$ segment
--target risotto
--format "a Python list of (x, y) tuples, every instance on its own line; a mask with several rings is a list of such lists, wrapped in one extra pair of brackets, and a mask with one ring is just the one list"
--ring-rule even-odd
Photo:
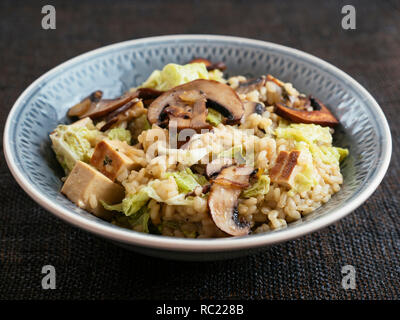
[(348, 154), (348, 150), (332, 145), (333, 127), (339, 123), (323, 103), (314, 97), (300, 93), (289, 83), (285, 83), (270, 75), (251, 79), (241, 76), (225, 78), (223, 72), (226, 67), (223, 63), (212, 63), (205, 59), (196, 59), (185, 65), (168, 64), (161, 70), (155, 70), (143, 84), (114, 99), (104, 99), (102, 91), (96, 91), (69, 109), (68, 116), (77, 120), (68, 125), (60, 124), (50, 135), (54, 152), (65, 173), (61, 192), (78, 206), (116, 225), (137, 231), (175, 237), (198, 238), (241, 236), (282, 228), (308, 214), (330, 200), (331, 196), (340, 190), (343, 180), (340, 170), (340, 163)]

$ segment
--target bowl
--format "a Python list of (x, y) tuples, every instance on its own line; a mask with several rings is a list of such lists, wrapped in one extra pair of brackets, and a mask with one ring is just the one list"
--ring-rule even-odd
[[(207, 260), (231, 258), (252, 253), (274, 244), (296, 238), (320, 229), (342, 218), (360, 206), (374, 191), (382, 180), (390, 162), (392, 144), (389, 126), (381, 109), (372, 96), (358, 83), (347, 74), (323, 60), (295, 49), (267, 42), (235, 37), (208, 35), (173, 35), (132, 40), (107, 46), (76, 57), (54, 68), (32, 83), (20, 96), (9, 113), (4, 133), (4, 151), (8, 166), (16, 180), (29, 196), (47, 210), (68, 223), (129, 249), (150, 255), (171, 259), (194, 260)], [(214, 239), (185, 239), (146, 234), (121, 228), (104, 221), (77, 207), (60, 193), (62, 172), (50, 147), (49, 133), (60, 123), (69, 123), (66, 113), (68, 108), (96, 89), (102, 89), (106, 97), (118, 96), (126, 90), (143, 82), (153, 70), (171, 62), (183, 64), (195, 57), (204, 57), (214, 61), (223, 61), (228, 65), (227, 75), (244, 75), (250, 77), (269, 73), (285, 81), (290, 82), (301, 92), (309, 93), (324, 101), (341, 122), (334, 135), (335, 145), (349, 148), (351, 154), (341, 165), (344, 181), (342, 188), (330, 201), (307, 216), (283, 229), (249, 236)]]

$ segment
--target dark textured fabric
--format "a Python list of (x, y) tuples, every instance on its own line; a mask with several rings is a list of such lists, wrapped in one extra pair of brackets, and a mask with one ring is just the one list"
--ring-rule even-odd
[[(12, 177), (2, 156), (0, 164), (0, 299), (143, 299), (231, 298), (262, 299), (395, 299), (400, 297), (400, 212), (399, 208), (400, 76), (400, 1), (351, 1), (357, 11), (357, 30), (344, 31), (341, 27), (341, 8), (348, 2), (334, 1), (144, 1), (139, 3), (132, 1), (1, 1), (0, 5), (0, 79), (1, 131), (11, 106), (23, 89), (47, 70), (72, 57), (95, 48), (124, 40), (162, 34), (195, 33), (228, 34), (271, 41), (304, 50), (338, 66), (365, 86), (379, 102), (391, 125), (394, 150), (390, 168), (380, 187), (360, 208), (336, 224), (300, 239), (274, 246), (256, 255), (229, 261), (201, 263), (166, 261), (130, 252), (68, 225), (41, 208), (25, 194)], [(48, 31), (41, 30), (41, 7), (49, 2), (57, 9), (57, 29)], [(57, 273), (57, 290), (41, 290), (41, 267), (47, 264), (55, 265)], [(341, 286), (341, 268), (349, 263), (355, 267), (357, 289), (344, 291)]]

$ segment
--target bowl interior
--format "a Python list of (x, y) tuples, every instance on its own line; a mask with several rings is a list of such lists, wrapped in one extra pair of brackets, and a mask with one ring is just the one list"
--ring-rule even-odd
[[(60, 194), (62, 170), (58, 164), (50, 147), (49, 133), (60, 123), (69, 123), (66, 113), (68, 108), (93, 91), (98, 89), (103, 90), (105, 97), (115, 97), (144, 81), (154, 69), (161, 68), (167, 63), (172, 62), (183, 64), (195, 57), (204, 57), (214, 61), (223, 61), (228, 65), (227, 76), (240, 75), (251, 77), (269, 73), (285, 81), (291, 82), (300, 92), (314, 95), (324, 102), (341, 121), (334, 135), (334, 145), (349, 148), (351, 154), (342, 164), (344, 183), (342, 189), (326, 204), (302, 220), (290, 225), (287, 229), (274, 232), (288, 232), (305, 224), (312, 223), (324, 216), (334, 214), (367, 188), (369, 181), (378, 175), (387, 161), (384, 154), (388, 152), (387, 146), (388, 136), (382, 128), (386, 123), (374, 100), (344, 73), (316, 58), (288, 48), (267, 43), (227, 37), (187, 36), (184, 37), (162, 37), (137, 41), (130, 41), (94, 51), (69, 61), (46, 74), (28, 88), (17, 102), (10, 115), (7, 136), (8, 159), (28, 184), (47, 201), (58, 204), (74, 214), (97, 223), (107, 228), (118, 228), (107, 223), (80, 209)], [(135, 235), (135, 231), (126, 231)], [(263, 235), (267, 241), (269, 235)]]

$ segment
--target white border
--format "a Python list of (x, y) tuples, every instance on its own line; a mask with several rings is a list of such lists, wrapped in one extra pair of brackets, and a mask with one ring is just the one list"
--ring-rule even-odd
[[(185, 252), (207, 252), (230, 251), (265, 246), (297, 238), (327, 226), (342, 218), (354, 210), (370, 197), (382, 180), (389, 166), (392, 150), (391, 133), (386, 118), (374, 98), (357, 82), (348, 75), (332, 65), (316, 57), (298, 50), (284, 46), (262, 41), (230, 36), (206, 35), (172, 35), (168, 36), (151, 37), (117, 43), (94, 50), (71, 59), (52, 69), (33, 82), (18, 98), (10, 112), (5, 127), (3, 141), (5, 157), (8, 165), (15, 179), (28, 195), (43, 207), (65, 221), (95, 234), (118, 242), (157, 249)], [(378, 115), (377, 122), (382, 125), (384, 141), (383, 151), (383, 160), (374, 180), (370, 181), (366, 189), (344, 206), (327, 215), (323, 215), (312, 221), (298, 225), (294, 228), (252, 236), (236, 238), (208, 239), (186, 239), (156, 236), (108, 226), (86, 218), (71, 211), (55, 203), (48, 202), (40, 192), (35, 189), (20, 170), (15, 166), (14, 162), (9, 134), (11, 127), (11, 122), (15, 115), (17, 105), (21, 104), (32, 89), (40, 84), (42, 80), (82, 59), (88, 58), (92, 55), (123, 47), (127, 44), (145, 44), (149, 42), (169, 40), (173, 41), (187, 39), (198, 40), (228, 40), (242, 43), (244, 45), (248, 44), (265, 46), (266, 44), (270, 47), (280, 50), (286, 51), (323, 65), (328, 70), (339, 75), (356, 87), (359, 92), (370, 100)]]

